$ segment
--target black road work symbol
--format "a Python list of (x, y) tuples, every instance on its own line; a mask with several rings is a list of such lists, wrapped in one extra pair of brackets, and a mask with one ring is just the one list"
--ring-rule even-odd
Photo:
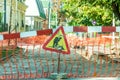
[(60, 50), (64, 50), (63, 46), (61, 46), (58, 44), (62, 38), (61, 36), (57, 36), (59, 37), (55, 37), (55, 39), (53, 41), (53, 46), (51, 47), (55, 48), (59, 48)]

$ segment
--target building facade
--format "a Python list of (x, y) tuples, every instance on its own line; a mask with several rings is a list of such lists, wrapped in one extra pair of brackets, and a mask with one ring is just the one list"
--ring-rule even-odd
[(48, 5), (48, 0), (26, 0), (25, 2), (28, 7), (25, 14), (26, 15), (25, 20), (26, 24), (25, 22), (26, 28), (27, 31), (32, 30), (39, 30), (48, 28), (48, 19), (47, 14), (48, 10), (47, 12), (48, 8), (49, 7), (44, 5)]
[(1, 28), (4, 30), (4, 28), (6, 32), (7, 30), (11, 32), (14, 31), (19, 32), (23, 30), (24, 30), (25, 24), (25, 12), (27, 7), (24, 2), (26, 1), (24, 0), (0, 0), (0, 9), (1, 13), (0, 11), (1, 15), (1, 23), (0, 24), (2, 24)]

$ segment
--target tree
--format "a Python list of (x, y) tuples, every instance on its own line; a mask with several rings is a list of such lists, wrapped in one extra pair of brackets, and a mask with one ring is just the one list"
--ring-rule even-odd
[(2, 20), (3, 14), (4, 13), (0, 12), (0, 32), (4, 31), (3, 30), (2, 25)]
[(1, 12), (0, 12), (0, 25), (2, 22), (3, 13)]
[(117, 19), (118, 18), (120, 21), (120, 0), (99, 0), (101, 1), (94, 0), (96, 1), (95, 4), (96, 5), (97, 4), (105, 7), (106, 8), (111, 10), (111, 12), (112, 10), (115, 15)]
[(94, 25), (99, 26), (97, 25), (101, 26), (105, 26), (112, 25), (113, 14), (113, 12), (118, 19), (119, 19), (120, 15), (119, 17), (120, 13), (120, 4), (119, 6), (120, 1), (118, 0), (109, 0), (109, 3), (108, 0), (62, 0), (63, 6), (61, 12), (62, 13), (65, 15), (68, 21), (69, 26), (70, 25), (77, 26), (90, 26)]

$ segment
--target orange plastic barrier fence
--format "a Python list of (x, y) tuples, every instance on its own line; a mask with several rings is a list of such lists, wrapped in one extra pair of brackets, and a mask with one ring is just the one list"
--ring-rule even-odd
[[(97, 33), (93, 36), (91, 37), (87, 35), (91, 35), (95, 34), (85, 33), (79, 34), (77, 35), (73, 33), (69, 33), (71, 34), (67, 34), (66, 33), (67, 39), (71, 53), (68, 55), (67, 55), (60, 53), (61, 54), (50, 51), (43, 50), (42, 47), (43, 44), (49, 37), (50, 36), (42, 35), (34, 37), (22, 38), (16, 39), (12, 39), (10, 40), (10, 44), (9, 46), (7, 45), (9, 40), (4, 40), (0, 41), (0, 79), (4, 80), (5, 79), (26, 79), (45, 78), (50, 78), (53, 73), (57, 73), (58, 71), (58, 59), (60, 55), (60, 63), (59, 67), (60, 69), (59, 73), (66, 73), (68, 79), (69, 78), (75, 78), (98, 77), (116, 77), (120, 76), (120, 42), (119, 38), (112, 39), (111, 36), (113, 35), (110, 33)], [(117, 32), (115, 36), (119, 36), (119, 34)], [(114, 39), (114, 44), (113, 42)]]

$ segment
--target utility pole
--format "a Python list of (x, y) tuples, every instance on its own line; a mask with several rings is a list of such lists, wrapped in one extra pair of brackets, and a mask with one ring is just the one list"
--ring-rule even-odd
[(49, 0), (48, 9), (48, 27), (50, 30), (51, 26), (50, 28), (51, 24), (50, 26), (51, 18), (51, 0)]
[(56, 15), (55, 24), (56, 28), (59, 24), (58, 22), (59, 16), (60, 4), (60, 0), (53, 0), (54, 5), (53, 10), (54, 10), (56, 14), (55, 17)]
[(57, 16), (58, 12), (57, 13), (58, 9), (58, 0), (53, 0), (53, 10), (55, 13), (55, 25), (57, 28), (57, 21), (58, 17), (57, 19), (58, 14)]
[[(115, 42), (115, 32), (113, 32), (112, 35), (113, 36), (112, 39), (112, 43), (114, 46)], [(115, 27), (115, 21), (114, 12), (113, 14), (113, 20), (112, 24), (113, 22), (112, 26)]]
[(56, 26), (57, 28), (58, 18), (58, 0), (56, 0), (55, 6), (56, 4), (55, 8), (56, 6)]

